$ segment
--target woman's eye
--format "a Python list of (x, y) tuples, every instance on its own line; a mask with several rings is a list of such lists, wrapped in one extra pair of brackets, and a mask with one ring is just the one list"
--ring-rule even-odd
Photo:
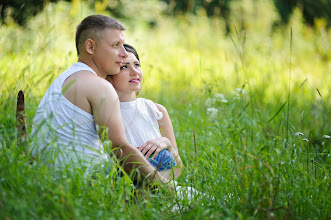
[(135, 64), (135, 67), (140, 67), (140, 64), (136, 63), (138, 64)]
[(124, 65), (120, 67), (120, 70), (128, 68), (127, 67), (127, 65)]

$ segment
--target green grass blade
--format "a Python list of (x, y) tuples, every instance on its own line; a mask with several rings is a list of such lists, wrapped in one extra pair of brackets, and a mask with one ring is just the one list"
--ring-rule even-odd
[(274, 117), (272, 117), (266, 122), (268, 123), (272, 121), (281, 111), (285, 106), (287, 102), (287, 100), (279, 109), (273, 116)]

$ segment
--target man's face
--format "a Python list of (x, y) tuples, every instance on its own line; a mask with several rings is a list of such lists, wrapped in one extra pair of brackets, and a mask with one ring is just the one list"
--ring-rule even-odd
[(95, 47), (91, 56), (92, 59), (98, 70), (98, 75), (104, 78), (108, 75), (114, 75), (119, 73), (124, 59), (129, 55), (126, 51), (123, 46), (125, 39), (122, 30), (106, 29), (99, 34), (99, 38), (95, 42)]

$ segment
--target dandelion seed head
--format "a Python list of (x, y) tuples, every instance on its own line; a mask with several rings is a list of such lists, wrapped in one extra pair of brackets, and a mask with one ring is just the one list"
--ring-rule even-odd
[(323, 138), (328, 139), (330, 139), (330, 136), (328, 135), (323, 135)]
[(304, 138), (301, 140), (308, 142), (310, 141), (306, 138)]

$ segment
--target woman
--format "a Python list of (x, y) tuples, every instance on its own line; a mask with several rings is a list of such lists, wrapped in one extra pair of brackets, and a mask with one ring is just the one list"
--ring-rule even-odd
[(119, 97), (121, 109), (121, 113), (126, 132), (126, 136), (129, 142), (138, 148), (151, 164), (157, 168), (161, 175), (169, 180), (176, 178), (180, 175), (183, 165), (178, 152), (172, 124), (166, 108), (159, 104), (143, 98), (137, 98), (137, 93), (142, 89), (143, 75), (141, 68), (139, 56), (134, 47), (124, 43), (124, 47), (128, 53), (128, 57), (124, 59), (121, 69), (119, 74), (110, 76), (106, 78), (114, 87)]

